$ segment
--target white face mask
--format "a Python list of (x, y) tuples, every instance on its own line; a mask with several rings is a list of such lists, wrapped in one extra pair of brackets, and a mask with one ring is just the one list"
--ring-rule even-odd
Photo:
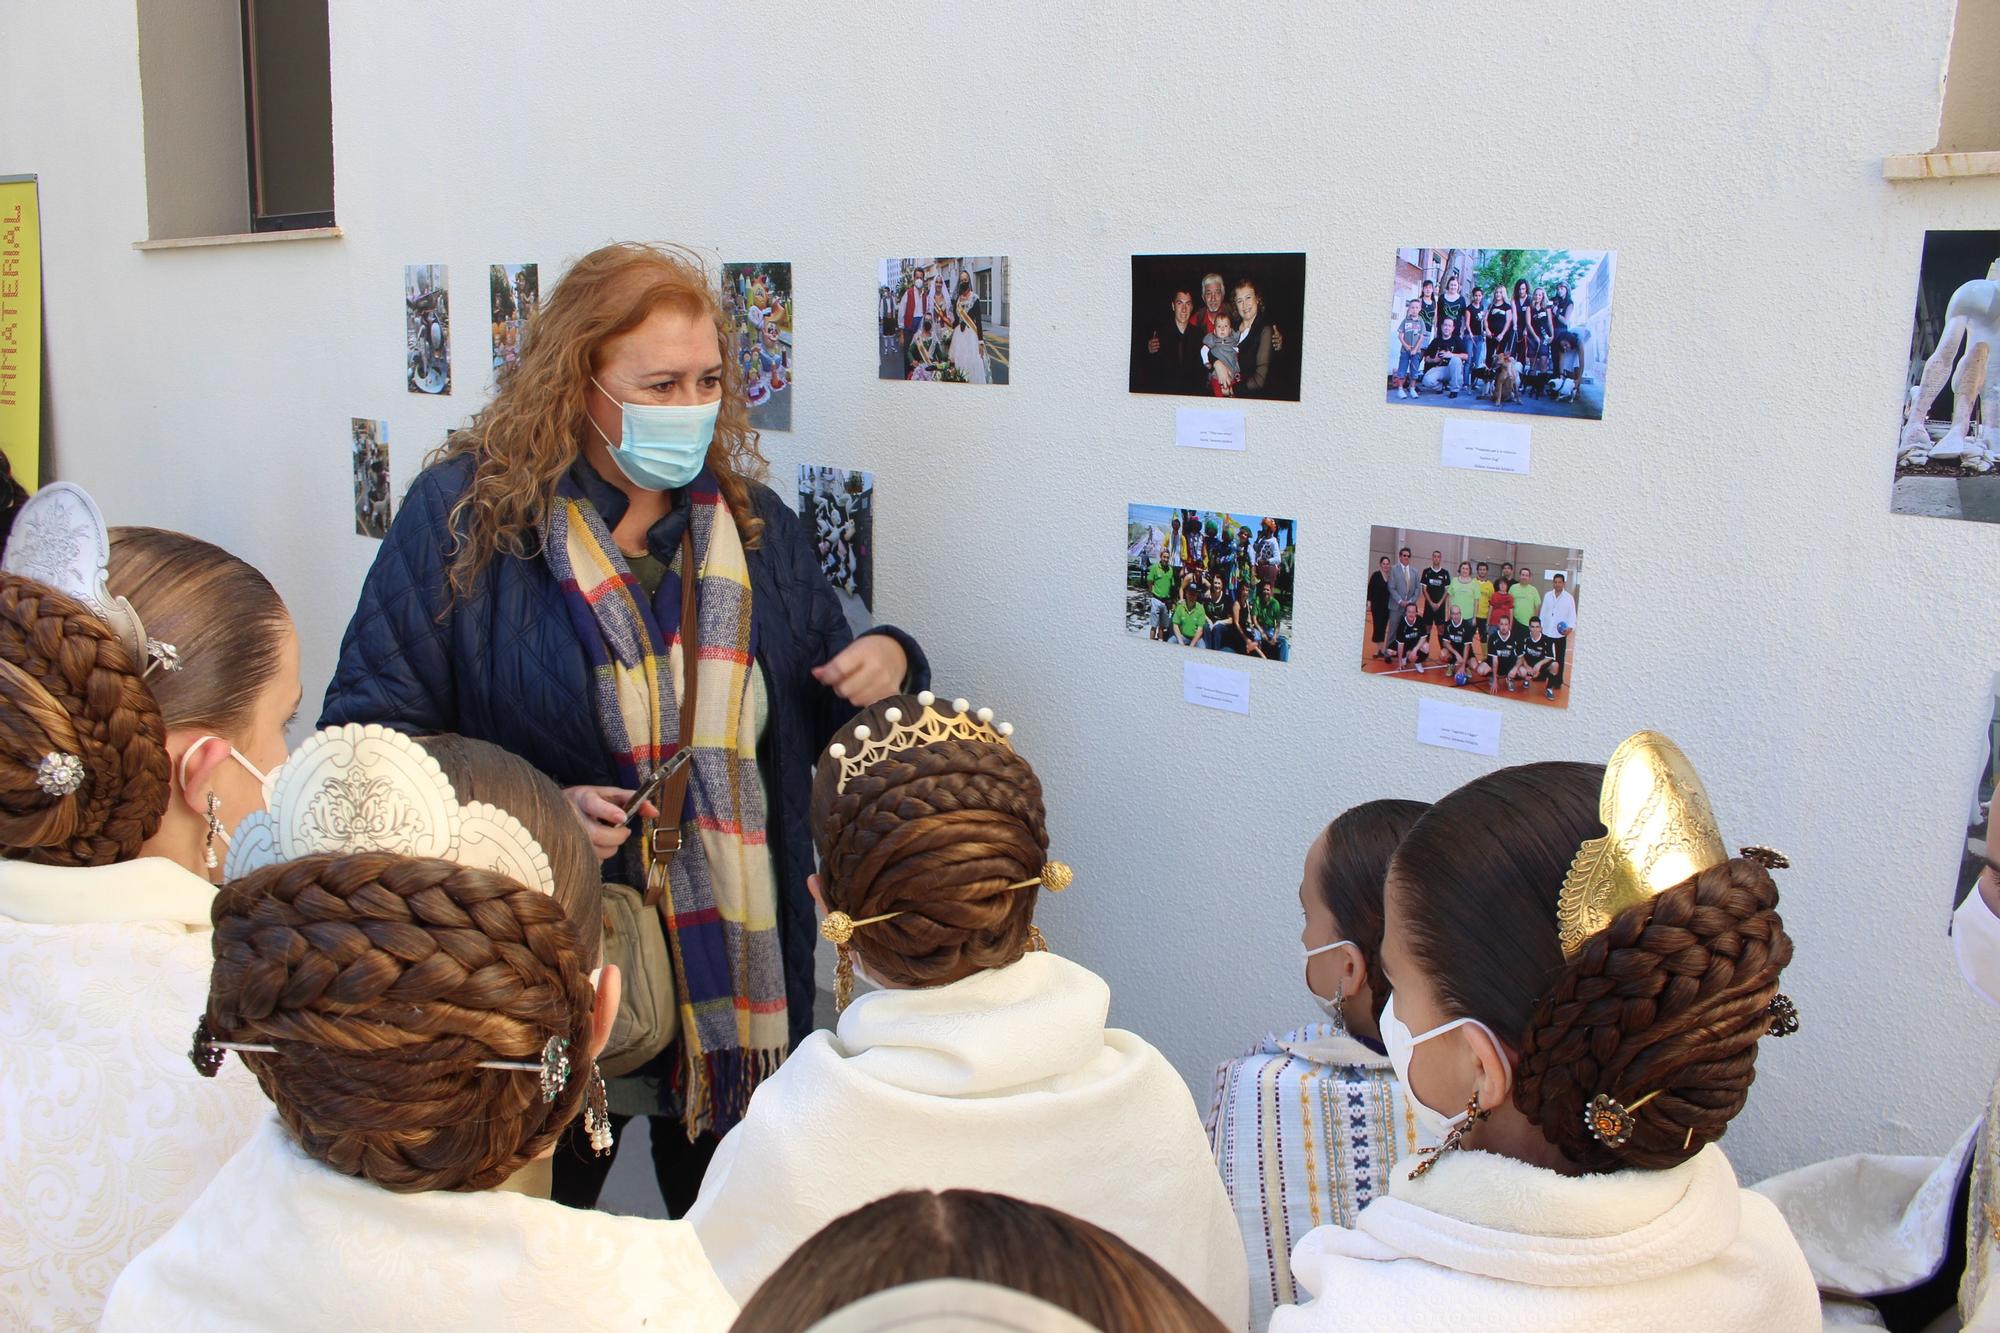
[(1986, 905), (1979, 884), (1975, 883), (1953, 916), (1951, 932), (1955, 957), (1964, 980), (1974, 992), (1989, 1003), (2000, 1007), (2000, 921)]
[[(1345, 1018), (1340, 1001), (1326, 998), (1312, 989), (1308, 978), (1307, 989), (1322, 1009), (1336, 1024), (1344, 1026)], [(1352, 941), (1342, 939), (1315, 948), (1307, 948), (1301, 943), (1302, 960), (1308, 963), (1314, 957), (1342, 947), (1352, 945)]]
[(1415, 1047), (1462, 1026), (1476, 1026), (1494, 1041), (1496, 1049), (1505, 1049), (1488, 1026), (1476, 1019), (1468, 1017), (1451, 1021), (1414, 1036), (1395, 1013), (1395, 997), (1392, 991), (1379, 1019), (1381, 1038), (1397, 1078), (1402, 1085), (1417, 1127), (1420, 1146), (1433, 1145), (1442, 1141), (1449, 1132), (1467, 1117), (1465, 1110), (1449, 1117), (1424, 1104), (1419, 1098), (1410, 1079), (1410, 1067)]
[[(184, 792), (188, 787), (188, 765), (200, 748), (213, 741), (221, 741), (229, 747), (229, 756), (259, 782), (261, 808), (269, 808), (271, 798), (272, 776), (259, 768), (224, 738), (216, 735), (206, 735), (193, 742), (184, 752), (179, 767), (179, 780)], [(225, 845), (229, 844), (231, 840), (229, 831), (225, 828), (218, 830)]]

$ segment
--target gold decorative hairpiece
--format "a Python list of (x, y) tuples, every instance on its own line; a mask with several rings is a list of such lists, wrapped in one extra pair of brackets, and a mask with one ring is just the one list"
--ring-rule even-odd
[[(843, 911), (835, 910), (827, 913), (820, 923), (819, 932), (821, 936), (838, 947), (847, 945), (858, 928), (894, 919), (905, 913), (899, 911), (856, 920)], [(1047, 861), (1039, 876), (1006, 885), (1004, 891), (1014, 891), (1039, 885), (1053, 893), (1061, 893), (1073, 883), (1075, 873), (1067, 864), (1057, 861)]]
[(1564, 958), (1573, 958), (1589, 938), (1605, 928), (1617, 914), (1729, 859), (1701, 780), (1689, 760), (1668, 736), (1647, 730), (1631, 736), (1617, 748), (1607, 765), (1600, 796), (1600, 817), (1608, 835), (1583, 842), (1565, 878), (1558, 902), (1557, 923)]
[(836, 791), (843, 792), (852, 780), (891, 755), (915, 747), (951, 739), (970, 740), (1010, 747), (1013, 724), (1003, 721), (995, 724), (992, 708), (973, 710), (965, 698), (952, 700), (949, 713), (937, 707), (935, 694), (925, 690), (916, 696), (922, 712), (914, 719), (905, 719), (900, 708), (888, 708), (883, 715), (890, 729), (878, 738), (866, 723), (853, 726), (852, 739), (859, 743), (851, 749), (844, 740), (829, 744), (827, 754), (841, 765)]

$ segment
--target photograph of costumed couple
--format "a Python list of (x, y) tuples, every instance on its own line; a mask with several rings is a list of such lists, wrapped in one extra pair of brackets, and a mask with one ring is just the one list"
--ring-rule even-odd
[(1218, 255), (1136, 255), (1132, 257), (1133, 300), (1129, 385), (1131, 392), (1298, 401), (1306, 255), (1302, 253)]
[(1615, 253), (1567, 249), (1398, 249), (1389, 310), (1386, 401), (1600, 420), (1603, 414)]
[(1009, 321), (1008, 258), (990, 257), (883, 259), (878, 299), (879, 379), (1004, 385), (1009, 382)]

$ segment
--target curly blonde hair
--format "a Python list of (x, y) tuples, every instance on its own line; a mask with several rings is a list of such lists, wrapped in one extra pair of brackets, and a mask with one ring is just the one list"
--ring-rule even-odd
[(661, 308), (708, 319), (714, 324), (724, 366), (721, 406), (707, 460), (748, 548), (756, 545), (763, 525), (753, 513), (748, 482), (764, 478), (768, 465), (748, 418), (732, 325), (699, 257), (683, 247), (621, 241), (592, 251), (572, 264), (526, 327), (519, 362), (501, 369), (494, 398), (426, 461), (431, 464), (467, 455), (476, 460), (472, 483), (452, 509), (449, 526), (457, 538), (449, 571), (449, 595), (467, 596), (479, 574), (499, 554), (527, 556), (539, 550), (539, 534), (559, 480), (575, 461), (587, 427), (587, 397), (595, 360), (605, 342), (636, 327)]

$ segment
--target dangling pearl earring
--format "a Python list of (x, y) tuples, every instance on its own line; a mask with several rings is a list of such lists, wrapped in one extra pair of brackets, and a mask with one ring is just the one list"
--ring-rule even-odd
[(220, 863), (216, 848), (217, 837), (224, 832), (217, 814), (220, 802), (219, 796), (211, 790), (206, 799), (206, 810), (205, 865), (211, 870), (216, 869)]

